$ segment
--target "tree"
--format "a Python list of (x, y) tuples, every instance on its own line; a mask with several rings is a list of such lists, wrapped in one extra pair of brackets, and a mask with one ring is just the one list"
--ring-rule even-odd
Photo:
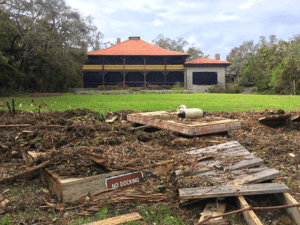
[(5, 56), (9, 58), (8, 64), (12, 65), (16, 62), (16, 67), (21, 73), (26, 74), (22, 89), (30, 87), (35, 90), (44, 91), (63, 91), (69, 87), (78, 86), (80, 79), (80, 70), (81, 64), (85, 59), (84, 51), (87, 45), (95, 50), (101, 47), (103, 36), (92, 23), (92, 17), (83, 18), (78, 12), (74, 11), (65, 4), (64, 0), (6, 0), (4, 5), (1, 8), (1, 14), (4, 15), (0, 20), (5, 26), (0, 26), (0, 40), (6, 40), (2, 46), (0, 43), (0, 50)]
[[(159, 34), (153, 41), (152, 39), (152, 43), (162, 48), (169, 50), (181, 52), (185, 52), (190, 54), (190, 55), (187, 59), (187, 60), (191, 60), (196, 58), (205, 57), (209, 57), (209, 55), (204, 56), (204, 53), (198, 48), (194, 46), (193, 45), (189, 46), (189, 42), (185, 40), (182, 38), (178, 38), (175, 40), (173, 40), (169, 38), (164, 37), (162, 34)], [(183, 50), (186, 49), (187, 49), (187, 51)]]

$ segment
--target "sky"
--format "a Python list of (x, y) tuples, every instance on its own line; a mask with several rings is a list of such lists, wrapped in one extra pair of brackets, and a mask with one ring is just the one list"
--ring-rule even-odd
[(85, 16), (92, 16), (94, 19), (94, 24), (104, 36), (104, 41), (116, 42), (116, 38), (121, 38), (121, 41), (125, 41), (131, 36), (140, 36), (142, 40), (151, 43), (160, 33), (165, 37), (173, 39), (182, 38), (186, 40), (192, 45), (201, 49), (205, 55), (209, 54), (212, 59), (217, 52), (221, 55), (221, 60), (225, 60), (232, 48), (240, 46), (245, 41), (253, 40), (256, 44), (261, 36), (268, 37), (275, 34), (278, 39), (287, 40), (297, 34), (300, 34), (300, 0), (187, 0), (183, 1), (167, 0), (66, 0), (67, 5), (78, 11)]

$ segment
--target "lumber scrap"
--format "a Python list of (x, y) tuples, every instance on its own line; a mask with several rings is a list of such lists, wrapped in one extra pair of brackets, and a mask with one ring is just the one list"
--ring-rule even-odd
[(235, 180), (228, 182), (228, 185), (237, 184), (241, 185), (242, 184), (254, 183), (255, 182), (257, 183), (268, 180), (271, 180), (275, 178), (280, 175), (280, 172), (278, 170), (274, 169), (268, 169), (268, 168), (260, 172), (252, 174), (246, 176), (242, 175), (236, 178)]
[[(283, 205), (287, 205), (298, 204), (298, 202), (288, 193), (283, 193), (281, 194), (277, 194), (275, 195), (278, 201)], [(292, 208), (287, 208), (286, 210), (287, 212), (296, 223), (298, 225), (300, 225), (300, 208), (298, 207), (294, 207)]]
[[(233, 171), (237, 171), (237, 170), (255, 167), (259, 166), (263, 164), (263, 160), (260, 158), (254, 158), (247, 160), (243, 160), (239, 162), (238, 162), (232, 166), (228, 166), (223, 169), (226, 171), (230, 171), (234, 173)], [(211, 171), (211, 168), (207, 168), (202, 168), (200, 170), (194, 171), (184, 172), (184, 170), (176, 170), (175, 173), (178, 176), (182, 175), (185, 176), (204, 175), (208, 172)], [(215, 160), (216, 164), (220, 163), (220, 161)], [(204, 165), (200, 164), (202, 166), (204, 167)]]
[(261, 184), (253, 184), (237, 185), (217, 186), (207, 187), (187, 188), (183, 188), (179, 189), (179, 197), (181, 200), (200, 199), (210, 198), (223, 197), (235, 196), (244, 195), (256, 195), (265, 194), (280, 193), (289, 192), (289, 188), (283, 183), (263, 183)]
[(143, 219), (141, 215), (139, 213), (135, 212), (131, 213), (115, 217), (106, 219), (99, 221), (86, 224), (84, 225), (116, 225), (126, 223), (132, 221), (136, 221), (141, 220)]
[[(247, 224), (248, 225), (263, 225), (257, 216), (252, 209), (247, 211), (243, 211), (242, 213), (245, 220)], [(236, 200), (239, 207), (241, 209), (249, 207), (248, 203), (247, 202), (243, 196), (237, 196)]]
[[(209, 216), (215, 216), (222, 215), (224, 212), (225, 214), (226, 207), (226, 203), (218, 203), (218, 207), (216, 206), (216, 202), (209, 202), (205, 207), (200, 218), (198, 222), (200, 222), (202, 221)], [(230, 224), (222, 217), (217, 217), (219, 218), (212, 219), (205, 223), (203, 224), (208, 224), (213, 225), (211, 224), (225, 225)]]
[(3, 125), (0, 124), (0, 128), (15, 127), (28, 127), (32, 125), (30, 124), (11, 124), (5, 125), (1, 124)]
[(113, 116), (112, 118), (104, 120), (106, 121), (104, 122), (110, 123), (114, 123), (114, 120), (115, 122), (118, 117), (119, 116)]
[(275, 115), (267, 116), (259, 118), (258, 121), (261, 121), (259, 122), (264, 121), (284, 121), (290, 118), (291, 116), (291, 114), (287, 113), (288, 114), (283, 114)]
[(232, 155), (237, 156), (250, 155), (251, 153), (242, 146), (239, 142), (235, 141), (230, 141), (232, 142), (228, 142), (221, 144), (212, 146), (199, 149), (190, 151), (185, 154), (191, 155), (204, 154), (210, 154), (210, 153), (218, 155), (219, 157), (232, 156)]
[(267, 116), (260, 118), (258, 120), (260, 123), (271, 126), (273, 125), (277, 125), (283, 123), (285, 123), (291, 116), (291, 114), (287, 113), (289, 114), (283, 114)]

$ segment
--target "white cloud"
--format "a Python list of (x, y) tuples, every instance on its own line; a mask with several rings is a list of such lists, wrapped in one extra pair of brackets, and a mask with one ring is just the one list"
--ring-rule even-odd
[(158, 19), (156, 19), (152, 22), (151, 23), (152, 25), (157, 26), (161, 26), (165, 24), (164, 22)]
[(153, 40), (158, 34), (162, 34), (166, 37), (173, 39), (181, 37), (198, 47), (206, 54), (213, 55), (218, 52), (221, 54), (221, 58), (224, 59), (231, 48), (238, 46), (244, 41), (253, 39), (256, 43), (260, 35), (268, 36), (274, 33), (279, 38), (286, 39), (300, 32), (300, 20), (298, 15), (300, 10), (300, 0), (294, 0), (213, 0), (175, 0), (91, 0), (87, 1), (79, 0), (66, 0), (67, 4), (77, 9), (86, 16), (91, 15), (95, 18), (94, 23), (104, 35), (105, 41), (114, 40), (119, 36), (124, 40), (133, 35), (141, 36), (142, 40)]

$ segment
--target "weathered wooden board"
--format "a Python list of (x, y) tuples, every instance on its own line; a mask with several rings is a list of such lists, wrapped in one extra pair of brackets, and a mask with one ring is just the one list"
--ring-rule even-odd
[(131, 213), (123, 215), (116, 217), (110, 218), (103, 220), (86, 224), (84, 225), (116, 225), (126, 223), (132, 221), (136, 221), (141, 220), (143, 219), (141, 215), (139, 213), (135, 212), (133, 213)]
[(228, 182), (228, 185), (239, 184), (239, 185), (243, 184), (254, 183), (256, 182), (257, 183), (273, 179), (280, 175), (279, 171), (275, 169), (266, 169), (260, 172), (247, 175), (242, 175), (236, 178), (235, 180)]
[[(282, 194), (276, 194), (276, 197), (279, 202), (283, 205), (287, 205), (298, 204), (298, 202), (288, 193), (284, 193)], [(294, 207), (292, 208), (287, 208), (286, 210), (287, 212), (296, 223), (298, 225), (300, 225), (300, 208), (298, 207)]]
[[(262, 165), (263, 164), (263, 160), (259, 158), (252, 158), (254, 159), (244, 160), (243, 160), (237, 163), (232, 166), (228, 166), (223, 169), (226, 171), (230, 171), (230, 173), (236, 174), (236, 172), (235, 171), (243, 169), (250, 168)], [(188, 176), (203, 175), (207, 175), (207, 173), (212, 171), (212, 168), (207, 166), (200, 163), (197, 165), (200, 165), (201, 169), (196, 171), (186, 172), (185, 172), (182, 170), (176, 170), (175, 173), (177, 176), (181, 175)], [(214, 164), (218, 164), (222, 162), (217, 160), (215, 161), (216, 163)]]
[(269, 121), (284, 121), (290, 118), (291, 116), (291, 114), (281, 114), (277, 115), (272, 115), (263, 117), (258, 119), (260, 122)]
[[(216, 202), (209, 202), (205, 207), (200, 218), (198, 222), (200, 222), (202, 221), (209, 216), (217, 216), (222, 214), (225, 213), (226, 207), (226, 203), (219, 203), (217, 209)], [(222, 218), (224, 217), (220, 217), (218, 218), (212, 219), (205, 223), (203, 224), (210, 224), (215, 223), (221, 225), (228, 224), (228, 222), (225, 222), (227, 221)]]
[[(92, 192), (97, 190), (106, 189), (106, 183), (107, 178), (118, 176), (120, 177), (119, 182), (123, 182), (124, 186), (120, 185), (118, 186), (122, 188), (132, 185), (130, 184), (136, 184), (140, 182), (140, 178), (139, 180), (132, 181), (132, 177), (128, 181), (126, 176), (129, 175), (130, 171), (116, 171), (110, 172), (88, 177), (80, 178), (71, 178), (63, 179), (54, 174), (51, 170), (47, 169), (41, 169), (40, 172), (42, 182), (46, 184), (47, 188), (53, 192), (57, 197), (59, 201), (66, 202), (71, 202), (80, 198)], [(148, 169), (150, 173), (156, 173), (160, 175), (167, 173), (173, 168), (174, 164), (174, 160), (168, 160), (155, 163), (153, 167)], [(32, 161), (38, 157), (42, 153), (37, 153), (33, 151), (28, 151), (27, 154), (29, 160)]]
[[(259, 219), (256, 215), (253, 210), (250, 210), (242, 212), (244, 218), (247, 224), (248, 225), (263, 225)], [(249, 207), (249, 206), (244, 197), (242, 196), (238, 196), (237, 199), (237, 203), (240, 209), (244, 208)]]
[(106, 188), (105, 184), (105, 180), (109, 177), (126, 173), (127, 171), (116, 171), (93, 176), (84, 178), (75, 178), (61, 179), (49, 170), (45, 169), (46, 170), (41, 170), (41, 179), (46, 185), (48, 189), (54, 192), (57, 197), (59, 201), (66, 202), (71, 202), (80, 198), (84, 196), (93, 191), (98, 190), (104, 189)]
[[(96, 190), (106, 189), (105, 180), (110, 177), (118, 175), (127, 173), (129, 171), (115, 171), (108, 173), (106, 173), (89, 177), (81, 178), (74, 178), (62, 179), (60, 178), (48, 169), (40, 169), (41, 178), (42, 182), (47, 186), (47, 188), (55, 194), (59, 201), (66, 202), (71, 202)], [(28, 157), (32, 160), (40, 154), (33, 152), (28, 152)]]
[(127, 120), (131, 122), (136, 123), (147, 125), (161, 129), (165, 129), (173, 131), (190, 136), (194, 136), (207, 134), (225, 132), (236, 129), (240, 129), (242, 123), (238, 120), (225, 119), (225, 118), (220, 119), (219, 117), (215, 117), (216, 121), (208, 122), (201, 122), (201, 118), (198, 119), (188, 124), (180, 122), (176, 122), (171, 120), (165, 120), (157, 118), (152, 117), (159, 115), (174, 114), (178, 114), (178, 112), (158, 111), (156, 112), (136, 113), (127, 115)]
[(179, 189), (179, 196), (181, 200), (198, 199), (212, 198), (221, 197), (233, 196), (248, 195), (256, 195), (265, 194), (280, 193), (289, 192), (289, 188), (283, 183), (263, 183), (261, 184), (257, 184), (235, 185), (219, 186), (207, 187), (189, 188), (185, 188)]
[[(236, 141), (234, 141), (225, 143), (204, 148), (193, 150), (186, 153), (189, 155), (195, 157), (199, 155), (201, 159), (208, 155), (213, 155), (218, 159), (201, 160), (197, 165), (198, 170), (186, 172), (183, 170), (179, 170), (175, 171), (176, 176), (177, 175), (192, 176), (205, 173), (212, 170), (215, 165), (222, 164), (225, 171), (230, 171), (259, 166), (263, 164), (263, 160), (259, 158), (255, 158), (252, 154)], [(194, 159), (197, 160), (197, 158)]]
[(207, 154), (215, 154), (219, 156), (219, 157), (224, 156), (228, 156), (236, 154), (241, 155), (247, 155), (251, 153), (243, 147), (239, 142), (235, 141), (230, 141), (232, 142), (221, 143), (223, 144), (215, 145), (211, 146), (186, 152), (186, 154), (190, 155)]

